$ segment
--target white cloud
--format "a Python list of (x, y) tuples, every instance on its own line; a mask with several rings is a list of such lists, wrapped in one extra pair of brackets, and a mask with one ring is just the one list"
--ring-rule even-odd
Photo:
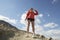
[(60, 39), (59, 36), (60, 38), (60, 30), (54, 29), (55, 30), (50, 30), (45, 32), (46, 35), (55, 39)]
[(36, 25), (41, 24), (41, 22), (40, 18), (43, 18), (44, 15), (42, 14), (37, 15), (39, 16), (35, 16), (35, 24), (38, 24)]
[(58, 24), (51, 22), (53, 23), (48, 23), (43, 26), (45, 27), (54, 28), (58, 26)]
[(43, 16), (43, 14), (40, 14), (37, 16), (42, 18)]
[(54, 34), (59, 35), (60, 34), (60, 30), (50, 30), (46, 32), (51, 35)]
[(52, 0), (52, 4), (56, 3), (58, 0)]
[(27, 23), (26, 20), (25, 21), (27, 11), (21, 15), (20, 23), (26, 26)]
[(38, 33), (41, 34), (41, 32), (45, 29), (43, 27), (39, 25), (35, 25), (35, 31), (38, 35)]
[(16, 24), (16, 21), (18, 20), (8, 18), (8, 17), (1, 15), (0, 16), (0, 20), (2, 20), (6, 21), (10, 23)]
[(48, 18), (50, 15), (51, 14), (48, 14)]
[(37, 25), (41, 23), (41, 19), (40, 21), (39, 16), (35, 18), (35, 24), (37, 24)]

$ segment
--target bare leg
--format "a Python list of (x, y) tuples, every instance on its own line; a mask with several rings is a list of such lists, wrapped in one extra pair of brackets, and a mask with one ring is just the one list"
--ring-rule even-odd
[(28, 20), (27, 31), (28, 33), (29, 31), (30, 21)]
[(35, 35), (35, 32), (34, 21), (31, 22), (32, 26), (32, 30)]
[(31, 21), (27, 20), (28, 24), (27, 25), (27, 30), (26, 37), (29, 37), (29, 30), (30, 22)]

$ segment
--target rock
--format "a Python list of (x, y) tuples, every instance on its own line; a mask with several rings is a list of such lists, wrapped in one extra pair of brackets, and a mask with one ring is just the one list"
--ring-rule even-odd
[[(23, 30), (20, 30), (8, 23), (4, 21), (0, 20), (0, 40), (42, 40), (42, 38), (43, 40), (47, 39), (46, 37), (42, 35), (41, 37), (40, 34), (36, 34), (36, 38), (34, 38), (32, 37), (32, 33), (30, 31), (29, 33)], [(26, 37), (26, 35), (29, 35), (29, 37)], [(46, 39), (44, 39), (43, 38), (44, 38)]]

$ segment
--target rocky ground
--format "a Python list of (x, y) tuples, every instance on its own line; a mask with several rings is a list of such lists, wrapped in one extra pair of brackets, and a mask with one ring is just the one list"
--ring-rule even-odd
[[(4, 21), (0, 20), (0, 40), (48, 40), (48, 38), (46, 38), (46, 37), (42, 35), (36, 34), (36, 37), (34, 38), (32, 37), (32, 33), (31, 32), (29, 33), (25, 32), (27, 31), (19, 30), (15, 27)], [(27, 35), (28, 35), (28, 36), (27, 37)]]

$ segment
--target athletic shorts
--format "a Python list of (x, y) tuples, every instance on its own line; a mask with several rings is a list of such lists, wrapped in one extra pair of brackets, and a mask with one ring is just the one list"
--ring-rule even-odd
[(29, 18), (26, 20), (34, 21), (34, 19)]

